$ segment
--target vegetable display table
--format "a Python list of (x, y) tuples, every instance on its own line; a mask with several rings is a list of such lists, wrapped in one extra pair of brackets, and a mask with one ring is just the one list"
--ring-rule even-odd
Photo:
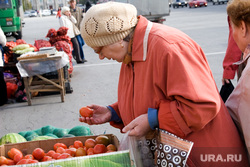
[[(36, 92), (60, 92), (61, 97), (61, 101), (64, 102), (65, 90), (65, 83), (64, 76), (63, 67), (67, 65), (69, 61), (68, 60), (67, 55), (63, 52), (58, 52), (58, 53), (52, 56), (50, 56), (42, 58), (36, 58), (19, 60), (19, 61), (16, 65), (18, 69), (20, 74), (23, 78), (26, 91), (26, 93), (28, 101), (28, 105), (31, 105), (31, 93)], [(41, 75), (54, 71), (57, 71), (58, 77), (55, 79), (47, 78)]]

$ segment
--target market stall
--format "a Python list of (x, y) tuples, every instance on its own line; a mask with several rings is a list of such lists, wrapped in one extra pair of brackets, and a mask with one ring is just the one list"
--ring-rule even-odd
[[(19, 57), (19, 61), (16, 65), (18, 69), (20, 74), (23, 78), (26, 92), (27, 95), (28, 105), (31, 105), (31, 94), (35, 92), (60, 92), (61, 96), (61, 101), (64, 102), (65, 88), (65, 81), (63, 69), (68, 63), (68, 59), (67, 55), (63, 52), (56, 52), (58, 53), (52, 55), (46, 54), (38, 54), (40, 52), (37, 52), (37, 54), (33, 54), (30, 53)], [(52, 79), (50, 78), (45, 78), (47, 77), (41, 75), (54, 71), (58, 71), (56, 77)]]
[[(65, 93), (71, 93), (74, 91), (70, 85), (70, 78), (73, 71), (72, 54), (72, 44), (69, 37), (66, 35), (68, 29), (65, 27), (61, 27), (57, 30), (51, 28), (46, 36), (48, 40), (40, 39), (34, 41), (34, 45), (26, 43), (27, 42), (21, 39), (14, 41), (7, 42), (6, 46), (4, 49), (5, 52), (4, 57), (5, 61), (4, 66), (5, 81), (7, 86), (8, 98), (16, 102), (21, 102), (28, 101), (28, 104), (31, 105), (31, 97), (45, 94), (42, 92), (59, 92), (61, 95), (61, 100), (64, 101), (64, 97)], [(46, 57), (41, 57), (41, 55), (46, 55)], [(17, 64), (19, 68), (15, 65)], [(33, 87), (36, 85), (36, 88)], [(40, 87), (38, 86), (40, 83)]]

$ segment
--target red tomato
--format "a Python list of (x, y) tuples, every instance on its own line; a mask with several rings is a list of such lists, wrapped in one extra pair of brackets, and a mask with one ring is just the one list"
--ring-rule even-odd
[(44, 150), (40, 148), (37, 148), (33, 150), (32, 155), (33, 155), (35, 159), (40, 160), (45, 156), (45, 154)]
[(67, 146), (63, 143), (56, 143), (54, 146), (54, 150), (56, 151), (58, 147), (63, 147), (61, 148), (67, 149)]
[(111, 144), (110, 143), (107, 147), (107, 150), (110, 151), (117, 151), (117, 149), (115, 145)]
[(23, 154), (17, 154), (13, 157), (15, 158), (13, 159), (15, 163), (19, 162), (22, 158), (23, 160)]
[(32, 154), (28, 154), (24, 156), (23, 159), (32, 159), (33, 161), (34, 158)]
[(87, 155), (93, 155), (94, 153), (94, 148), (89, 148), (87, 151)]
[(70, 157), (72, 156), (68, 153), (64, 153), (60, 155), (60, 157), (59, 155), (57, 159), (65, 159)]
[(90, 148), (94, 148), (95, 144), (96, 146), (96, 141), (94, 139), (90, 138), (88, 138), (85, 142), (84, 144), (87, 149)]
[(84, 148), (80, 147), (76, 150), (76, 152), (75, 156), (78, 157), (79, 156), (83, 156), (87, 155), (86, 150)]
[(61, 154), (60, 153), (56, 153), (52, 155), (53, 160), (54, 159), (57, 159)]
[(36, 163), (40, 162), (37, 160), (30, 160), (29, 158), (28, 164)]
[(4, 156), (0, 156), (0, 165), (7, 165), (8, 163), (8, 161), (6, 157)]
[(59, 154), (65, 153), (65, 149), (63, 147), (59, 147), (56, 149), (56, 153), (61, 153)]
[(57, 153), (53, 150), (51, 150), (47, 152), (46, 155), (47, 156), (48, 156), (52, 157), (53, 155), (53, 154)]
[(31, 160), (29, 159), (23, 159), (19, 161), (16, 165), (25, 164), (29, 164), (27, 163)]
[(6, 164), (9, 165), (15, 165), (15, 164), (14, 160), (7, 158), (8, 163)]
[(74, 146), (76, 149), (80, 147), (83, 147), (83, 143), (79, 140), (75, 140), (77, 141), (74, 141)]
[(15, 155), (18, 154), (22, 154), (22, 153), (19, 149), (13, 148), (11, 148), (8, 152), (7, 154), (9, 155), (7, 156), (13, 160)]
[(88, 107), (84, 107), (80, 108), (79, 112), (82, 117), (92, 117), (93, 115), (93, 110)]
[(68, 148), (70, 149), (66, 149), (65, 152), (68, 153), (73, 157), (75, 156), (76, 152), (76, 148)]
[(67, 148), (75, 148), (74, 145), (71, 145)]
[(102, 144), (96, 144), (94, 148), (94, 154), (96, 154), (105, 153), (107, 150), (106, 146)]
[(44, 156), (42, 160), (40, 160), (44, 162), (45, 161), (51, 161), (52, 159), (52, 157), (48, 156)]

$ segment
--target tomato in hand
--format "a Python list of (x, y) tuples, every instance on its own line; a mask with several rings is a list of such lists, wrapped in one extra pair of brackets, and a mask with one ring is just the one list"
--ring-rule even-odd
[(88, 107), (82, 107), (79, 111), (80, 115), (83, 117), (92, 117), (93, 115), (93, 110)]
[(45, 154), (44, 150), (40, 148), (37, 148), (33, 150), (32, 155), (33, 155), (35, 159), (40, 160), (45, 156)]

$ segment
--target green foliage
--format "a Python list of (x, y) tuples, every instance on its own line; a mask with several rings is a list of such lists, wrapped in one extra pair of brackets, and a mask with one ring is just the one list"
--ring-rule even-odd
[(32, 8), (32, 5), (29, 0), (22, 0), (23, 8), (24, 11), (29, 10), (33, 9)]

